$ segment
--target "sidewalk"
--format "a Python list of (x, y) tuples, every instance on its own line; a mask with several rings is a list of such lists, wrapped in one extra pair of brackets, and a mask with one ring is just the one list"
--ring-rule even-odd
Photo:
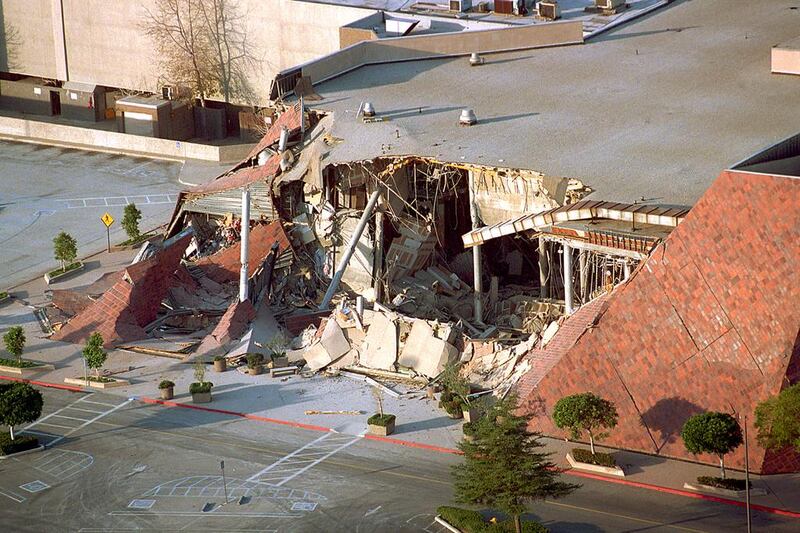
[[(344, 377), (327, 377), (323, 376), (270, 378), (269, 373), (251, 377), (236, 369), (216, 374), (209, 368), (206, 379), (214, 383), (213, 403), (194, 407), (225, 411), (233, 417), (246, 417), (257, 423), (284, 421), (305, 429), (330, 430), (352, 434), (363, 434), (366, 430), (366, 418), (377, 410), (377, 402), (372, 387), (363, 382)], [(82, 347), (45, 339), (30, 305), (45, 304), (43, 280), (38, 279), (17, 288), (14, 294), (23, 298), (0, 307), (0, 333), (13, 325), (23, 325), (28, 339), (25, 357), (55, 364), (56, 370), (35, 374), (30, 380), (63, 385), (64, 378), (83, 376)], [(418, 447), (452, 454), (462, 436), (462, 420), (452, 420), (432, 401), (420, 393), (396, 398), (383, 394), (384, 411), (397, 415), (396, 432), (387, 439), (376, 439), (400, 445), (404, 441)], [(131, 381), (131, 386), (109, 389), (104, 392), (127, 398), (134, 397), (154, 403), (159, 396), (157, 385), (163, 378), (176, 382), (174, 403), (190, 405), (189, 385), (194, 379), (192, 366), (173, 359), (114, 350), (109, 352), (106, 368)], [(683, 482), (693, 482), (699, 475), (718, 475), (719, 468), (633, 452), (606, 450), (613, 453), (626, 473), (623, 484), (656, 486), (643, 488), (684, 492)], [(800, 512), (800, 474), (751, 476), (753, 486), (769, 489), (768, 495), (751, 497), (753, 504)], [(95, 255), (99, 266), (57, 286), (63, 288), (91, 283), (105, 272), (116, 270), (128, 263), (134, 252)], [(553, 459), (560, 467), (568, 468), (564, 455), (572, 448), (586, 446), (546, 437), (547, 450), (554, 453)], [(220, 430), (246, 435), (249, 424), (220, 424)], [(327, 411), (360, 411), (362, 414), (306, 415), (306, 410)], [(391, 386), (401, 394), (409, 389), (399, 385)], [(740, 472), (730, 472), (733, 477), (743, 477)], [(618, 478), (608, 478), (610, 483), (619, 483)]]

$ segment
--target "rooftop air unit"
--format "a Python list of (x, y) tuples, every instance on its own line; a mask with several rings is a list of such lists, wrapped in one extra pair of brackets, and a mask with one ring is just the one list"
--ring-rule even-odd
[(472, 6), (472, 0), (449, 0), (449, 10), (457, 12), (467, 12), (471, 10)]
[(163, 99), (168, 100), (173, 100), (175, 96), (175, 88), (171, 86), (162, 86), (161, 89), (161, 94)]
[(596, 7), (601, 9), (608, 10), (613, 10), (625, 4), (625, 0), (595, 0)]
[(560, 7), (557, 1), (553, 0), (548, 1), (544, 0), (537, 3), (537, 9), (540, 17), (544, 19), (551, 20), (555, 20), (560, 18), (561, 14)]

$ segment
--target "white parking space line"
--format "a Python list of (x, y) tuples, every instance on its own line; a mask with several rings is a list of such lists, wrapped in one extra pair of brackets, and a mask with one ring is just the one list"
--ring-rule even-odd
[(246, 480), (249, 481), (256, 481), (276, 486), (281, 486), (307, 471), (343, 449), (361, 440), (363, 436), (339, 435), (332, 433), (327, 433), (321, 437), (305, 445), (261, 470)]
[(20, 503), (24, 502), (26, 498), (25, 497), (15, 493), (11, 491), (0, 489), (0, 495), (1, 495), (5, 496), (18, 503)]
[(73, 410), (74, 410), (91, 413), (98, 414), (102, 413), (104, 411), (100, 411), (87, 409), (75, 407), (71, 407), (68, 409)]
[[(90, 395), (83, 397), (68, 405), (26, 426), (21, 432), (30, 432), (36, 434), (43, 434), (40, 432), (34, 432), (31, 428), (40, 426), (53, 427), (66, 430), (63, 434), (58, 436), (50, 434), (45, 434), (50, 437), (56, 437), (51, 441), (47, 442), (47, 446), (52, 446), (69, 436), (82, 429), (94, 422), (110, 414), (131, 402), (133, 400), (129, 399), (118, 405), (88, 400), (93, 394)], [(75, 405), (80, 403), (87, 403), (107, 406), (109, 409), (99, 412), (92, 418), (86, 419), (61, 414), (74, 408)], [(72, 426), (61, 425), (64, 424), (63, 420), (72, 420), (80, 423)], [(55, 417), (60, 424), (56, 424), (49, 420)]]
[(156, 194), (142, 195), (120, 196), (59, 199), (55, 201), (63, 204), (65, 209), (75, 209), (95, 207), (122, 206), (132, 203), (139, 205), (148, 205), (171, 204), (177, 200), (177, 194), (155, 193)]

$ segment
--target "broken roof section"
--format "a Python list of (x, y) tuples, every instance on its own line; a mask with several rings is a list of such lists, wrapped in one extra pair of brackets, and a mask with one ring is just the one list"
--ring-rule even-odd
[[(619, 203), (584, 200), (576, 203), (563, 206), (539, 213), (526, 214), (507, 221), (477, 229), (463, 235), (462, 239), (466, 248), (480, 245), (489, 240), (528, 231), (540, 231), (560, 223), (574, 221), (591, 221), (603, 219), (675, 228), (680, 223), (689, 211), (688, 207), (675, 207)], [(646, 230), (640, 233), (647, 234)]]

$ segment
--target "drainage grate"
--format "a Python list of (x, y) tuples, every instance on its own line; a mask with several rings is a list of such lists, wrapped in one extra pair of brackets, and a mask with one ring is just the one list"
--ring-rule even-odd
[(40, 480), (36, 480), (25, 484), (20, 486), (20, 488), (29, 492), (34, 493), (39, 492), (48, 488), (50, 488), (50, 486)]
[(293, 502), (291, 509), (293, 511), (314, 511), (318, 503), (312, 502)]
[(128, 508), (137, 509), (148, 510), (155, 504), (155, 500), (149, 499), (133, 499), (128, 506)]

